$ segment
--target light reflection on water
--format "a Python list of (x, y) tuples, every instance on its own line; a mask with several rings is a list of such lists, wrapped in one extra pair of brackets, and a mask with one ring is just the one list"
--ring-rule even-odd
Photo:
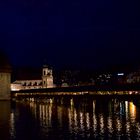
[[(139, 117), (140, 113), (139, 108), (134, 105), (132, 101), (121, 101), (117, 99), (103, 100), (97, 99), (95, 100), (91, 99), (87, 102), (83, 99), (78, 100), (73, 98), (69, 99), (47, 99), (42, 101), (34, 102), (17, 102), (13, 108), (10, 114), (10, 129), (11, 139), (23, 139), (28, 138), (30, 133), (30, 139), (87, 139), (91, 138), (98, 139), (130, 139), (134, 137), (138, 140), (140, 137), (140, 119)], [(24, 131), (28, 128), (29, 125), (28, 131)], [(28, 123), (28, 126), (24, 125)]]

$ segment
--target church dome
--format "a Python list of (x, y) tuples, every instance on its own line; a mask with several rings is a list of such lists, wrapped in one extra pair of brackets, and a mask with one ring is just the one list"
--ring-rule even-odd
[(1, 50), (0, 51), (0, 72), (4, 72), (9, 73), (11, 72), (11, 66), (8, 58), (6, 54)]

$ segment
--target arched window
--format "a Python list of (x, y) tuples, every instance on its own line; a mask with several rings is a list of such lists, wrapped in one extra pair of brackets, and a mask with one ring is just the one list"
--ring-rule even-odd
[(25, 86), (26, 86), (26, 82), (22, 85)]
[(31, 86), (31, 82), (27, 85), (30, 86)]
[(36, 83), (35, 81), (34, 86), (37, 86), (37, 82)]
[(44, 69), (44, 75), (46, 75), (46, 71)]

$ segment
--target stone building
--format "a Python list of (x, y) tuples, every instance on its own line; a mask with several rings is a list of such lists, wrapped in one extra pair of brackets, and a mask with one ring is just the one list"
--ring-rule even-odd
[(0, 52), (0, 100), (9, 100), (10, 98), (10, 91), (11, 77), (11, 67), (8, 60), (7, 56), (1, 51)]
[(15, 81), (11, 84), (11, 90), (13, 91), (25, 89), (35, 89), (46, 88), (50, 88), (54, 87), (53, 81), (53, 77), (52, 68), (51, 70), (48, 66), (44, 65), (46, 66), (43, 66), (42, 72), (42, 76), (36, 78), (36, 79), (31, 76), (28, 77), (28, 80), (25, 76), (24, 79), (19, 79)]

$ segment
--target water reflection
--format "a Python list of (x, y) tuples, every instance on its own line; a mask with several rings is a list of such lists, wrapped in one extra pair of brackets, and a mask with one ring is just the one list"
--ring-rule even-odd
[[(132, 101), (127, 101), (115, 99), (107, 100), (100, 100), (88, 99), (88, 103), (86, 99), (81, 99), (69, 98), (64, 99), (45, 99), (44, 101), (28, 102), (20, 102), (16, 103), (16, 107), (15, 107), (13, 112), (11, 112), (10, 117), (11, 138), (14, 139), (20, 138), (17, 132), (21, 134), (21, 140), (22, 138), (23, 132), (19, 132), (25, 130), (23, 123), (29, 122), (29, 125), (32, 125), (32, 127), (29, 127), (28, 130), (30, 132), (24, 131), (24, 135), (30, 134), (30, 138), (40, 139), (87, 139), (91, 138), (100, 139), (105, 139), (103, 138), (109, 139), (132, 138), (135, 134), (135, 139), (138, 139), (140, 136), (140, 119), (136, 116), (139, 116), (139, 108), (134, 105)], [(22, 130), (21, 128), (22, 125)]]
[[(8, 131), (10, 126), (9, 120), (10, 118), (10, 102), (8, 101), (0, 101), (0, 138), (1, 140), (5, 139), (9, 140), (7, 139), (10, 139), (10, 132)], [(14, 129), (13, 126), (12, 129)]]
[(131, 101), (129, 104), (130, 114), (130, 116), (133, 121), (135, 121), (136, 117), (136, 107)]

